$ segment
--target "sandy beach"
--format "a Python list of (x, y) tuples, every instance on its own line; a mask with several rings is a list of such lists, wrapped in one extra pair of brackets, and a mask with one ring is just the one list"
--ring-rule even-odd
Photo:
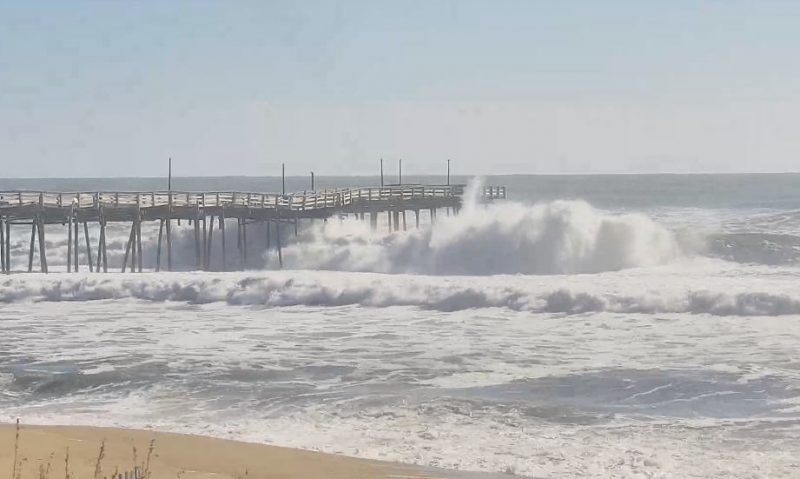
[[(444, 471), (425, 470), (397, 464), (359, 459), (301, 450), (198, 436), (140, 430), (71, 426), (30, 426), (22, 425), (18, 442), (17, 463), (22, 465), (16, 478), (112, 477), (114, 473), (133, 470), (135, 463), (146, 468), (151, 441), (154, 446), (149, 458), (149, 470), (152, 478), (305, 478), (419, 478), (456, 477)], [(16, 431), (14, 425), (1, 425), (0, 430), (0, 470), (3, 475), (12, 473)], [(102, 443), (104, 447), (99, 476), (94, 475)], [(67, 449), (69, 453), (68, 477), (65, 462)]]

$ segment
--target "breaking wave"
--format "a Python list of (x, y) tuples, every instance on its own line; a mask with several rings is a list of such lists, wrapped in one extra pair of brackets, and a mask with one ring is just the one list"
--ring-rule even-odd
[[(385, 235), (371, 233), (366, 223), (352, 221), (315, 224), (283, 250), (284, 264), (290, 268), (393, 273), (449, 275), (532, 274), (562, 274), (603, 272), (668, 263), (682, 256), (685, 248), (673, 232), (641, 214), (614, 215), (602, 212), (583, 201), (557, 201), (532, 205), (508, 203), (466, 207), (459, 215), (440, 219), (433, 226)], [(268, 267), (275, 268), (277, 261), (274, 257), (268, 257)]]
[[(31, 275), (0, 280), (0, 302), (8, 303), (29, 301), (42, 302), (110, 300), (130, 299), (153, 302), (180, 302), (193, 304), (224, 303), (231, 305), (258, 305), (266, 307), (306, 306), (329, 307), (353, 305), (371, 307), (409, 306), (440, 311), (455, 311), (480, 308), (503, 308), (516, 311), (570, 315), (601, 312), (654, 314), (661, 313), (683, 313), (728, 316), (770, 316), (800, 314), (800, 296), (779, 288), (777, 292), (736, 290), (722, 285), (720, 291), (675, 288), (670, 294), (653, 289), (634, 294), (623, 294), (592, 289), (581, 284), (570, 286), (565, 282), (548, 287), (542, 283), (529, 287), (511, 277), (501, 277), (505, 281), (479, 282), (472, 279), (451, 277), (421, 281), (419, 277), (401, 275), (391, 276), (367, 274), (285, 272), (280, 274), (245, 275), (239, 274), (169, 274), (78, 276)], [(623, 291), (636, 291), (627, 286)]]

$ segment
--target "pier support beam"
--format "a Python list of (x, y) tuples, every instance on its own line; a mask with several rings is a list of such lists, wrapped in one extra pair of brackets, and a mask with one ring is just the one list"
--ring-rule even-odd
[(138, 210), (136, 218), (136, 234), (137, 256), (137, 260), (138, 272), (140, 273), (142, 272), (143, 260), (142, 241), (141, 236), (141, 212)]
[(73, 263), (74, 271), (77, 272), (79, 271), (79, 223), (77, 211), (72, 223), (73, 229), (73, 238), (72, 236), (73, 244)]
[(131, 229), (124, 256), (121, 271), (123, 273), (125, 272), (127, 267), (129, 258), (131, 259), (131, 269), (134, 270), (135, 256), (135, 248), (134, 244), (136, 236), (136, 226), (133, 222)]
[(91, 245), (89, 237), (88, 222), (84, 221), (84, 234), (87, 252), (89, 271), (93, 273), (93, 263)]
[(72, 240), (73, 232), (73, 219), (74, 213), (71, 208), (69, 215), (67, 224), (68, 228), (68, 244), (67, 267), (67, 272), (72, 272), (72, 266), (73, 244)]
[[(214, 225), (214, 218), (212, 215), (210, 218), (210, 223), (208, 227), (207, 239), (205, 249), (205, 270), (207, 271), (211, 269), (211, 256), (212, 244)], [(205, 231), (206, 227), (206, 220), (204, 216), (203, 226)]]
[(202, 267), (201, 254), (201, 245), (200, 230), (199, 219), (200, 215), (199, 210), (199, 205), (195, 205), (195, 217), (193, 222), (194, 232), (194, 237), (196, 258), (196, 262), (195, 269), (199, 271)]
[(279, 205), (279, 201), (276, 196), (275, 202), (276, 224), (276, 239), (277, 251), (279, 262), (279, 266), (282, 270), (283, 265), (281, 233), (280, 210)]
[(28, 272), (32, 272), (33, 266), (33, 260), (35, 243), (36, 235), (36, 223), (35, 221), (31, 223), (31, 228), (30, 245), (29, 249)]
[(11, 271), (11, 222), (6, 217), (5, 232), (5, 236), (6, 246), (5, 250), (6, 256), (5, 255), (6, 272), (10, 273)]
[(107, 261), (106, 238), (106, 223), (103, 212), (101, 209), (99, 217), (99, 223), (100, 231), (97, 252), (96, 272), (101, 272), (101, 261), (103, 268), (103, 272), (107, 272)]
[(6, 246), (5, 237), (5, 225), (1, 216), (0, 219), (0, 272), (7, 273), (6, 269), (5, 254), (6, 256), (5, 250)]
[(219, 226), (221, 239), (222, 253), (221, 251), (222, 259), (222, 271), (227, 271), (226, 262), (226, 249), (225, 226), (225, 222), (224, 207), (220, 213), (219, 220)]
[(165, 222), (165, 220), (161, 219), (159, 224), (159, 228), (157, 244), (156, 261), (156, 272), (159, 272), (161, 268), (162, 242), (163, 233)]
[(41, 273), (48, 273), (48, 268), (46, 256), (45, 230), (44, 225), (44, 220), (40, 214), (37, 218), (37, 224), (39, 247), (40, 263)]

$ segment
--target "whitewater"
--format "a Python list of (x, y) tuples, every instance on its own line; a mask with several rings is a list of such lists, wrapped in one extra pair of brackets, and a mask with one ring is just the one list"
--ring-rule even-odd
[[(175, 230), (176, 273), (89, 273), (84, 263), (80, 273), (12, 274), (0, 278), (0, 420), (52, 424), (96, 424), (197, 433), (356, 456), (475, 471), (498, 472), (534, 477), (798, 477), (800, 466), (800, 357), (796, 354), (800, 333), (800, 195), (793, 192), (797, 177), (761, 175), (752, 178), (598, 177), (507, 177), (514, 200), (485, 205), (469, 199), (459, 215), (423, 218), (422, 228), (399, 232), (371, 231), (368, 223), (349, 218), (302, 223), (298, 235), (284, 230), (283, 271), (256, 224), (248, 233), (249, 262), (241, 272), (194, 272), (193, 228), (185, 224)], [(47, 226), (49, 269), (65, 271), (67, 244), (60, 225)], [(109, 269), (122, 262), (127, 225), (109, 225)], [(28, 235), (20, 229), (12, 237), (16, 270), (27, 268)], [(154, 267), (157, 226), (144, 227), (145, 268)], [(219, 253), (213, 251), (211, 269), (220, 269)]]

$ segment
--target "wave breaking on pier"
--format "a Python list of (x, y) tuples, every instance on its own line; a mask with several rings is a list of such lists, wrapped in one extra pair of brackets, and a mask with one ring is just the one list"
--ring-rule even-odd
[[(364, 222), (331, 222), (315, 224), (283, 250), (284, 265), (290, 268), (442, 275), (541, 274), (593, 273), (664, 264), (679, 258), (685, 254), (686, 247), (673, 232), (641, 214), (612, 215), (601, 211), (582, 201), (557, 201), (532, 205), (513, 203), (482, 205), (467, 205), (459, 215), (438, 218), (433, 225), (386, 235), (372, 233)], [(269, 257), (267, 268), (277, 268), (277, 259)]]

